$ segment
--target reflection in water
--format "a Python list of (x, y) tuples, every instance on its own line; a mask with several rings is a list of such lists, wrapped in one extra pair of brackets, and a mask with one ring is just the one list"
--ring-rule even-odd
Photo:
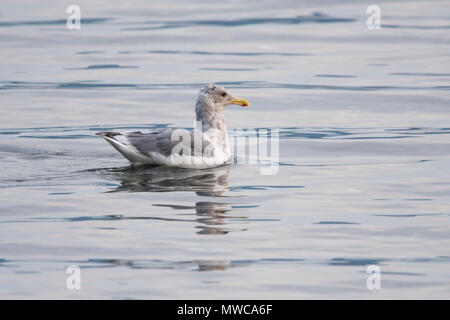
[(226, 192), (230, 190), (227, 180), (229, 175), (230, 170), (229, 166), (200, 170), (194, 170), (170, 167), (148, 166), (129, 166), (121, 168), (104, 169), (100, 171), (101, 175), (108, 179), (119, 180), (121, 184), (117, 189), (108, 192), (119, 192), (123, 191), (134, 192), (162, 192), (185, 191), (192, 191), (201, 196), (220, 197)]
[(153, 206), (169, 207), (176, 210), (190, 209), (194, 209), (196, 213), (197, 217), (196, 221), (202, 225), (195, 227), (199, 229), (198, 234), (226, 234), (232, 231), (246, 231), (248, 228), (234, 229), (224, 228), (223, 226), (228, 224), (228, 219), (232, 218), (237, 219), (246, 219), (249, 217), (243, 216), (230, 216), (226, 214), (228, 211), (232, 210), (231, 204), (227, 203), (209, 202), (196, 202), (194, 206), (165, 205), (161, 204), (156, 204)]
[[(83, 268), (102, 268), (126, 266), (135, 269), (188, 269), (199, 271), (206, 271), (225, 270), (231, 267), (235, 267), (248, 265), (252, 261), (241, 261), (219, 260), (201, 260), (179, 261), (149, 260), (138, 260), (116, 259), (89, 259), (86, 261), (75, 261)], [(73, 263), (73, 260), (68, 262)]]
[(198, 271), (209, 271), (222, 270), (226, 270), (230, 265), (230, 261), (228, 260), (198, 260), (194, 262), (196, 263), (198, 267)]
[[(102, 170), (101, 174), (108, 178), (120, 181), (120, 186), (110, 192), (158, 192), (191, 191), (199, 196), (212, 197), (227, 197), (223, 194), (230, 190), (227, 180), (230, 172), (229, 166), (225, 166), (203, 170), (193, 170), (177, 168), (150, 166), (129, 166), (124, 168), (117, 168)], [(197, 217), (195, 220), (202, 225), (196, 226), (198, 234), (226, 234), (232, 231), (246, 231), (247, 228), (234, 229), (223, 227), (228, 224), (230, 218), (239, 219), (240, 223), (249, 223), (241, 220), (249, 218), (245, 216), (231, 216), (227, 213), (232, 210), (231, 204), (226, 202), (198, 201), (194, 205), (190, 206), (174, 204), (154, 204), (154, 206), (171, 208), (175, 210), (194, 210)]]

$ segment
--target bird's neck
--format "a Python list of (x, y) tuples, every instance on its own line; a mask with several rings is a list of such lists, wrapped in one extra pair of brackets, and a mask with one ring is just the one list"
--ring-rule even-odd
[(197, 103), (196, 110), (196, 116), (197, 126), (201, 125), (201, 129), (204, 135), (209, 139), (215, 144), (222, 149), (223, 152), (229, 155), (230, 154), (230, 150), (227, 131), (226, 127), (225, 120), (221, 107), (216, 107), (212, 105), (207, 106)]
[(225, 118), (222, 112), (222, 106), (216, 106), (212, 101), (205, 99), (198, 99), (196, 107), (196, 120), (198, 124), (202, 126), (202, 132), (204, 132), (211, 129), (215, 129), (221, 132), (226, 134)]
[(222, 133), (226, 133), (226, 129), (225, 120), (224, 116), (222, 112), (215, 112), (211, 113), (207, 112), (203, 113), (201, 117), (197, 116), (197, 122), (202, 125), (201, 126), (202, 132), (205, 132), (211, 129), (215, 129)]

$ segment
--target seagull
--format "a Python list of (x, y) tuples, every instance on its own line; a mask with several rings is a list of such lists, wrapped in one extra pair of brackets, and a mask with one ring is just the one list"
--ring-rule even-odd
[(130, 132), (121, 132), (109, 131), (95, 133), (102, 137), (133, 164), (143, 164), (198, 169), (203, 169), (221, 166), (229, 162), (231, 157), (231, 153), (223, 111), (224, 107), (234, 104), (245, 107), (250, 105), (246, 99), (235, 97), (223, 87), (216, 84), (208, 84), (199, 91), (195, 107), (196, 123), (194, 130), (190, 131), (183, 129), (168, 128), (156, 129), (145, 133), (140, 131)]

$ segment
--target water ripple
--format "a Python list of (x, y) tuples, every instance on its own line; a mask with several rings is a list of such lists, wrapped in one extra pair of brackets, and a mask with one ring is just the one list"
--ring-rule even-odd
[[(57, 20), (41, 20), (19, 21), (1, 21), (0, 23), (0, 27), (6, 27), (27, 26), (46, 26), (61, 25), (66, 26), (67, 20), (65, 19), (59, 19)], [(103, 23), (107, 21), (111, 21), (113, 19), (111, 18), (81, 18), (81, 24), (98, 24)]]
[[(94, 82), (90, 81), (66, 82), (59, 83), (55, 82), (36, 82), (14, 81), (9, 81), (5, 82), (0, 82), (0, 90), (35, 89), (47, 90), (60, 89), (81, 89), (88, 90), (111, 89), (152, 90), (159, 89), (197, 89), (205, 84), (203, 83), (177, 83), (155, 84), (119, 83)], [(229, 88), (264, 89), (278, 89), (311, 90), (355, 91), (412, 90), (450, 90), (450, 86), (382, 86), (378, 85), (368, 86), (347, 86), (308, 84), (275, 83), (264, 81), (228, 81), (226, 82), (217, 82), (217, 84), (225, 86)]]
[(141, 27), (129, 27), (122, 29), (127, 31), (138, 30), (154, 30), (191, 27), (199, 26), (218, 27), (236, 27), (252, 25), (274, 24), (279, 25), (295, 25), (309, 23), (347, 23), (357, 21), (352, 18), (342, 18), (330, 16), (317, 12), (310, 15), (284, 18), (248, 18), (229, 20), (221, 20), (217, 19), (213, 20), (196, 20), (174, 21), (151, 21), (143, 22), (149, 26)]
[[(225, 270), (229, 268), (240, 267), (246, 267), (257, 264), (267, 264), (271, 265), (284, 264), (326, 265), (348, 267), (365, 267), (369, 265), (376, 265), (389, 266), (395, 262), (420, 263), (446, 263), (450, 262), (449, 257), (443, 256), (425, 257), (401, 258), (394, 259), (390, 258), (348, 258), (338, 257), (326, 259), (316, 259), (271, 257), (256, 259), (205, 259), (183, 260), (145, 259), (96, 258), (90, 258), (83, 260), (50, 260), (36, 259), (30, 260), (22, 259), (18, 260), (12, 259), (0, 259), (0, 267), (7, 268), (16, 268), (28, 264), (57, 264), (70, 265), (75, 264), (79, 266), (83, 269), (100, 268), (108, 268), (125, 267), (133, 269), (182, 269), (194, 271), (204, 271)], [(426, 276), (424, 273), (383, 270), (383, 274), (388, 275), (415, 276)]]

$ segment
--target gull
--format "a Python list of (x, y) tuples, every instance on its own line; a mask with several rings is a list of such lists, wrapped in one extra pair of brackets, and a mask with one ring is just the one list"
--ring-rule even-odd
[(195, 108), (197, 126), (191, 131), (183, 129), (168, 128), (156, 129), (149, 132), (121, 132), (109, 131), (95, 133), (101, 136), (127, 159), (134, 164), (144, 164), (197, 169), (205, 169), (224, 165), (230, 161), (231, 154), (223, 110), (226, 106), (234, 104), (245, 107), (250, 105), (246, 99), (235, 97), (223, 87), (215, 84), (208, 84), (199, 91)]

